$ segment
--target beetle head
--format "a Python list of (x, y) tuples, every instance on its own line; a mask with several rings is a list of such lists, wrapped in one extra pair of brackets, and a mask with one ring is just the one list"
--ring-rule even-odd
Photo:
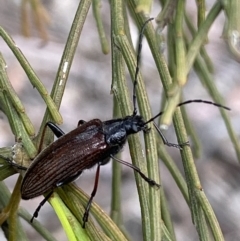
[(143, 116), (137, 115), (131, 115), (133, 116), (128, 116), (124, 118), (124, 125), (127, 135), (134, 134), (140, 131), (145, 131), (147, 130), (147, 126), (146, 126), (144, 121), (142, 117)]

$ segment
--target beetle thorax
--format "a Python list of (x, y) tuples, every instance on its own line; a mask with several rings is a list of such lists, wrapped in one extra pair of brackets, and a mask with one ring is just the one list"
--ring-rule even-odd
[(105, 135), (106, 142), (110, 145), (115, 146), (115, 145), (122, 146), (123, 146), (126, 141), (128, 135), (134, 134), (142, 130), (146, 130), (145, 124), (142, 117), (138, 115), (133, 115), (131, 116), (127, 116), (124, 118), (106, 121), (104, 123), (103, 127), (103, 131)]

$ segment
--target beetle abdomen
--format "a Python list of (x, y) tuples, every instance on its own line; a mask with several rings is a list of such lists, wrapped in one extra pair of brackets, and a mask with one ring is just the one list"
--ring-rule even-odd
[[(105, 135), (100, 130), (102, 125), (102, 121), (94, 119), (75, 129), (69, 133), (61, 137), (46, 148), (37, 156), (27, 171), (24, 177), (21, 188), (22, 199), (30, 199), (36, 197), (56, 188), (61, 182), (74, 176), (86, 169), (93, 167), (97, 162), (101, 162), (109, 156), (107, 145), (105, 142)], [(70, 157), (71, 162), (68, 161)]]

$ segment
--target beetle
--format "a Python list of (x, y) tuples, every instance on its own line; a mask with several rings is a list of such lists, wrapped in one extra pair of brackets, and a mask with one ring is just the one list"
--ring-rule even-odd
[[(137, 114), (136, 101), (136, 95), (137, 77), (139, 69), (139, 62), (144, 29), (147, 23), (153, 19), (148, 19), (144, 24), (140, 32), (137, 59), (137, 65), (133, 89), (133, 104), (134, 110), (132, 115), (121, 118), (102, 121), (98, 119), (94, 119), (87, 122), (80, 120), (77, 128), (66, 134), (57, 126), (53, 122), (48, 122), (44, 128), (49, 127), (58, 138), (37, 155), (30, 166), (27, 170), (24, 176), (21, 187), (21, 193), (22, 199), (28, 200), (46, 193), (47, 194), (35, 211), (32, 217), (31, 222), (37, 217), (41, 208), (50, 197), (55, 189), (73, 181), (85, 170), (97, 165), (97, 168), (94, 187), (87, 205), (85, 211), (83, 218), (83, 227), (85, 227), (88, 217), (92, 201), (96, 193), (97, 189), (101, 166), (107, 164), (111, 158), (134, 169), (142, 178), (152, 186), (160, 187), (160, 185), (153, 180), (149, 178), (137, 167), (115, 157), (115, 156), (123, 147), (126, 142), (128, 136), (142, 131), (146, 132), (149, 130), (147, 124), (162, 114), (162, 111), (148, 121), (144, 121), (142, 116)], [(227, 109), (227, 107), (212, 102), (201, 100), (191, 100), (179, 104), (178, 106), (195, 102), (201, 102), (215, 105)], [(154, 125), (162, 137), (164, 144), (180, 148), (189, 143), (184, 143), (181, 145), (170, 143), (164, 137), (156, 125)]]

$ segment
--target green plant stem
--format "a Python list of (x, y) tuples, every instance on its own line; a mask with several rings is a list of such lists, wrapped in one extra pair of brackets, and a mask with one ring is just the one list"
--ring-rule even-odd
[(175, 181), (185, 200), (188, 205), (190, 206), (189, 203), (189, 198), (188, 191), (185, 179), (184, 178), (180, 172), (178, 168), (174, 162), (171, 157), (166, 150), (165, 146), (164, 145), (159, 143), (158, 153), (159, 157), (164, 163), (168, 169)]
[[(183, 163), (189, 195), (190, 204), (192, 215), (193, 223), (195, 224), (200, 240), (209, 240), (209, 234), (207, 226), (203, 212), (200, 204), (196, 197), (196, 189), (202, 190), (201, 186), (194, 161), (192, 155), (191, 150), (189, 146), (184, 146), (182, 151), (180, 152), (182, 157)], [(187, 134), (185, 129), (183, 120), (181, 114), (179, 110), (176, 110), (176, 112), (174, 116), (174, 124), (176, 131), (179, 144), (180, 143), (185, 143), (187, 140)]]
[[(143, 221), (143, 234), (145, 240), (160, 240), (161, 236), (160, 219), (161, 221), (159, 191), (153, 188), (147, 189), (146, 184), (142, 184), (142, 180), (140, 180), (139, 175), (135, 175), (137, 180)], [(116, 14), (112, 14), (113, 32), (113, 41), (118, 47), (120, 49), (126, 63), (132, 79), (134, 80), (136, 65), (136, 58), (132, 48), (125, 34), (124, 29), (121, 4), (118, 3), (121, 1), (113, 1), (111, 6), (115, 6), (117, 10)], [(159, 183), (159, 170), (158, 163), (154, 132), (144, 135), (145, 139), (147, 162), (148, 177)], [(140, 112), (143, 115), (144, 119), (150, 119), (151, 113), (147, 100), (147, 96), (141, 76), (139, 75), (137, 88), (137, 95)], [(112, 89), (118, 99), (119, 98), (120, 107), (123, 116), (129, 115), (131, 111), (129, 100), (127, 100), (128, 93), (124, 85), (125, 83), (118, 81), (115, 88)], [(131, 146), (132, 138), (136, 141), (136, 135), (133, 137), (129, 138), (130, 151), (134, 165), (138, 166), (144, 172), (143, 164), (140, 160), (139, 156), (141, 152), (139, 144), (135, 142), (135, 147)], [(147, 207), (146, 198), (147, 190), (149, 190), (149, 208)], [(120, 19), (116, 19), (116, 24), (114, 25), (115, 16), (119, 16)], [(113, 71), (118, 71), (118, 69), (114, 67)], [(120, 98), (120, 92), (122, 95)], [(143, 191), (146, 187), (146, 191)]]
[(137, 5), (136, 6), (136, 12), (138, 13), (142, 12), (143, 14), (148, 15), (150, 12), (152, 5), (152, 0), (139, 0)]
[(177, 1), (175, 0), (168, 0), (164, 1), (160, 1), (163, 7), (160, 12), (155, 19), (155, 20), (158, 25), (157, 29), (162, 32), (163, 28), (170, 23), (173, 18), (174, 12), (176, 8)]
[[(87, 200), (86, 203), (82, 202), (80, 197), (84, 194), (83, 193), (78, 187), (73, 184), (74, 185), (70, 184), (69, 185), (63, 186), (63, 188), (56, 189), (58, 194), (71, 212), (72, 212), (82, 226), (83, 222), (83, 216), (85, 212), (85, 209), (83, 205), (87, 205)], [(100, 241), (104, 240), (103, 235), (104, 235), (100, 230), (100, 229), (95, 226), (91, 217), (90, 218), (89, 216), (88, 221), (86, 224), (86, 228), (85, 230), (91, 241)], [(91, 210), (92, 212), (92, 208), (91, 206)]]
[(10, 82), (9, 81), (6, 71), (6, 66), (5, 62), (1, 53), (0, 54), (0, 66), (1, 64), (0, 71), (0, 80), (1, 84), (0, 84), (2, 91), (4, 91), (8, 97), (12, 104), (15, 108), (20, 117), (22, 122), (24, 125), (26, 129), (26, 130), (30, 136), (33, 136), (35, 132), (32, 124), (25, 112), (25, 109), (23, 105), (17, 95)]
[(121, 186), (119, 184), (121, 180), (121, 164), (117, 162), (113, 161), (112, 164), (112, 174), (114, 177), (112, 184), (112, 195), (111, 208), (111, 212), (110, 216), (117, 225), (120, 226), (122, 225), (122, 218), (121, 209), (120, 190)]
[(205, 19), (206, 6), (205, 5), (205, 0), (198, 0), (196, 1), (198, 12), (198, 21), (197, 23), (199, 28), (204, 21)]
[(173, 72), (174, 77), (172, 86), (170, 88), (167, 93), (168, 100), (166, 104), (166, 110), (161, 117), (161, 123), (160, 128), (166, 129), (171, 123), (173, 114), (177, 105), (180, 101), (182, 87), (186, 84), (187, 79), (186, 70), (186, 55), (185, 44), (183, 36), (183, 25), (184, 13), (185, 1), (181, 0), (177, 2), (175, 26), (174, 33), (172, 31), (171, 34), (175, 36), (171, 38), (171, 42), (172, 46), (171, 47), (175, 48), (175, 52), (170, 52), (171, 56), (170, 62), (171, 64), (171, 69)]
[(216, 217), (214, 213), (208, 200), (205, 195), (205, 193), (201, 190), (196, 190), (196, 195), (198, 199), (199, 203), (200, 202), (204, 212), (208, 220), (208, 222), (211, 228), (213, 236), (216, 241), (224, 241), (224, 238), (220, 227)]
[[(122, 171), (121, 164), (113, 160), (112, 165), (112, 190), (111, 195), (112, 193), (111, 202), (111, 211), (110, 216), (113, 220), (123, 232), (126, 236), (128, 236), (123, 225), (121, 209), (121, 173)], [(116, 54), (115, 53), (115, 47), (113, 43), (114, 42), (110, 42), (112, 43), (111, 49), (113, 50), (112, 53), (112, 69), (115, 70), (115, 69), (119, 71), (112, 71), (112, 90), (114, 90), (115, 82), (118, 81), (122, 82), (126, 82), (125, 75), (125, 71), (123, 58), (120, 53)], [(118, 118), (122, 116), (120, 110), (117, 98), (115, 97), (116, 92), (113, 96), (113, 104), (114, 102), (113, 111), (113, 118)], [(129, 39), (131, 38), (130, 30), (128, 22), (128, 17), (125, 4), (122, 7), (125, 21), (124, 24), (125, 32)], [(117, 156), (117, 158), (121, 158), (120, 152)]]
[[(6, 164), (6, 160), (4, 160), (5, 164), (4, 162), (5, 165), (0, 165), (0, 181), (2, 181), (8, 177), (16, 173), (16, 172), (10, 165)], [(1, 156), (0, 159), (2, 159)]]
[[(155, 31), (152, 25), (149, 22), (148, 26), (145, 31), (145, 34), (147, 38), (148, 42), (150, 48), (156, 65), (164, 88), (165, 94), (166, 92), (168, 96), (169, 91), (171, 91), (173, 86), (172, 85), (172, 80), (164, 55), (160, 52), (159, 51), (159, 47), (157, 43), (155, 35)], [(175, 110), (176, 105), (173, 101), (172, 103), (168, 103), (168, 108), (164, 109), (164, 113), (161, 118), (161, 123), (167, 123), (168, 125), (171, 123), (170, 121), (173, 114)], [(135, 11), (136, 4), (136, 0), (134, 1), (128, 1), (129, 8), (136, 21), (139, 28), (141, 27), (146, 20), (146, 18), (141, 14), (136, 14)], [(178, 96), (176, 96), (177, 100)]]
[[(170, 89), (170, 83), (172, 83), (172, 79), (170, 75), (166, 61), (164, 55), (159, 52), (159, 49), (156, 40), (155, 35), (155, 31), (151, 23), (149, 23), (145, 31), (145, 34), (150, 48), (156, 64), (160, 77), (163, 82), (163, 84), (165, 91)], [(144, 15), (135, 13), (136, 2), (138, 2), (135, 0), (133, 1), (128, 1), (129, 9), (133, 15), (139, 28), (140, 29), (143, 24), (146, 20), (146, 18)]]
[(13, 191), (8, 205), (6, 208), (7, 210), (8, 208), (9, 215), (8, 219), (9, 227), (9, 241), (13, 241), (17, 240), (17, 234), (16, 229), (18, 228), (17, 225), (17, 212), (19, 204), (21, 200), (21, 196), (20, 192), (22, 177), (20, 174), (19, 176)]
[(181, 110), (183, 117), (186, 128), (188, 135), (191, 139), (191, 145), (194, 157), (197, 158), (199, 158), (201, 153), (201, 143), (192, 124), (187, 114), (186, 110), (183, 105), (181, 108)]
[[(118, 226), (127, 238), (129, 235), (125, 229), (122, 222), (121, 205), (121, 196), (120, 192), (121, 186), (121, 173), (122, 167), (121, 169), (121, 164), (113, 160), (112, 164), (113, 166), (113, 171), (112, 176), (113, 174), (112, 191), (112, 192), (111, 215), (110, 215), (113, 220)], [(122, 71), (124, 71), (123, 64), (124, 64), (123, 59), (120, 52), (117, 55), (115, 51), (113, 51), (113, 64), (113, 69), (118, 69), (118, 71), (113, 71), (113, 77), (112, 90), (114, 94), (115, 97), (116, 95), (116, 102), (119, 106), (119, 101), (118, 94), (116, 91), (116, 87), (115, 80), (124, 83), (126, 81)], [(121, 156), (117, 155), (119, 159), (120, 157)]]
[[(129, 235), (122, 223), (121, 202), (121, 173), (122, 167), (121, 169), (121, 164), (113, 160), (112, 165), (112, 195), (111, 208), (111, 212), (110, 216), (127, 238)], [(117, 96), (116, 87), (116, 82), (118, 82), (125, 83), (126, 81), (124, 73), (124, 63), (123, 58), (120, 52), (115, 49), (115, 46), (113, 46), (114, 51), (112, 51), (112, 66), (114, 70), (113, 72), (112, 70), (112, 90), (114, 94), (114, 117), (119, 117), (120, 113), (120, 108), (118, 107), (119, 103), (119, 100)], [(120, 153), (115, 157), (120, 158)]]
[[(124, 60), (121, 52), (115, 45), (112, 41), (112, 56), (113, 54), (112, 60), (113, 72), (112, 70), (113, 77), (112, 90), (116, 98), (123, 116), (129, 115), (132, 111), (132, 109), (129, 98), (129, 95), (125, 81), (123, 69)], [(148, 220), (149, 220), (148, 199), (148, 188), (142, 179), (136, 174), (137, 184), (138, 190), (141, 209), (143, 229), (143, 234), (144, 240), (150, 240), (151, 236), (151, 232)], [(136, 150), (136, 152), (132, 151), (131, 156), (134, 157), (133, 162), (137, 161), (140, 163), (136, 164), (142, 170), (140, 171), (146, 172), (146, 166), (144, 166), (144, 160), (143, 156), (138, 154), (141, 153), (141, 146), (139, 136), (135, 135), (136, 136), (129, 136), (128, 141), (130, 150)], [(114, 14), (111, 15), (115, 16)]]
[[(28, 153), (31, 158), (34, 158), (37, 152), (35, 147), (25, 128), (21, 118), (20, 119), (19, 114), (12, 104), (11, 100), (9, 99), (9, 95), (7, 92), (5, 84), (8, 80), (5, 69), (5, 63), (2, 57), (2, 55), (0, 55), (0, 104), (0, 109), (4, 112), (7, 117), (12, 131), (17, 141), (22, 140), (22, 142)], [(30, 128), (26, 128), (30, 131), (31, 131), (31, 126)], [(28, 126), (28, 123), (24, 122), (26, 127), (27, 124)]]
[[(116, 225), (110, 218), (109, 216), (105, 214), (101, 208), (95, 203), (93, 201), (91, 208), (91, 212), (103, 230), (106, 234), (102, 234), (100, 230), (95, 228), (95, 232), (89, 224), (89, 222), (86, 224), (87, 226), (86, 230), (88, 233), (92, 241), (93, 240), (97, 240), (95, 241), (101, 240), (106, 241), (110, 239), (110, 240), (119, 241), (127, 241), (123, 234), (122, 233)], [(78, 208), (80, 203), (82, 208), (80, 215), (80, 217), (79, 214), (75, 215), (79, 221), (79, 217), (82, 220), (83, 214), (85, 210), (82, 206), (82, 205), (86, 206), (89, 200), (89, 196), (87, 195), (81, 190), (76, 186), (74, 184), (70, 184), (68, 185), (67, 185), (62, 188), (64, 191), (65, 195), (67, 195), (71, 197), (71, 198), (70, 202), (74, 201), (75, 205), (74, 206)], [(91, 229), (94, 235), (90, 236)], [(106, 237), (108, 236), (109, 238)]]
[[(202, 82), (206, 87), (213, 99), (216, 103), (223, 103), (222, 97), (221, 96), (216, 86), (211, 74), (209, 73), (207, 68), (203, 61), (200, 57), (197, 57), (195, 64), (194, 63), (194, 68), (199, 77)], [(234, 131), (229, 117), (227, 113), (227, 111), (222, 108), (218, 108), (224, 121), (230, 138), (233, 144), (239, 163), (240, 161), (240, 144), (238, 138), (238, 137)]]
[(97, 25), (97, 27), (100, 39), (102, 50), (102, 51), (104, 54), (108, 54), (109, 52), (109, 46), (104, 29), (102, 20), (100, 11), (101, 7), (101, 0), (93, 0), (92, 9), (93, 7), (93, 12)]
[[(222, 97), (216, 87), (215, 83), (211, 74), (211, 70), (209, 70), (209, 61), (206, 61), (206, 58), (202, 57), (205, 61), (205, 64), (204, 62), (201, 58), (200, 56), (197, 56), (194, 66), (194, 68), (201, 81), (208, 91), (210, 95), (211, 95), (215, 102), (219, 103), (223, 103)], [(238, 140), (238, 139), (233, 129), (229, 118), (225, 111), (223, 109), (219, 108), (220, 111), (228, 131), (229, 135), (234, 146), (235, 151), (239, 161), (240, 161), (240, 146)], [(194, 35), (196, 31), (195, 30), (193, 26), (189, 20), (186, 15), (186, 22), (190, 31), (191, 31), (192, 35)]]
[(163, 232), (162, 239), (164, 241), (174, 241), (175, 240), (171, 235), (169, 231), (163, 222), (162, 221), (162, 226), (161, 224), (162, 230), (162, 234)]
[(175, 80), (178, 84), (180, 86), (186, 85), (185, 84), (187, 80), (186, 69), (186, 52), (184, 40), (183, 35), (183, 24), (184, 14), (185, 4), (185, 0), (178, 0), (177, 5), (176, 15), (175, 24), (175, 34), (176, 60), (176, 69)]
[[(168, 62), (169, 74), (170, 72), (171, 76), (174, 76), (175, 68), (176, 64), (175, 61), (175, 44), (174, 31), (174, 25), (170, 23), (167, 29), (167, 36), (168, 42), (167, 46)], [(165, 98), (167, 97), (164, 94)], [(163, 109), (162, 107), (161, 110)]]
[(206, 39), (208, 32), (214, 21), (220, 12), (222, 8), (221, 1), (216, 1), (216, 2), (212, 8), (207, 16), (206, 20), (204, 21), (198, 30), (197, 34), (194, 37), (189, 46), (186, 58), (186, 73), (188, 74), (193, 65), (195, 59), (198, 54), (201, 47), (203, 43)]
[(161, 193), (161, 208), (162, 218), (171, 238), (172, 241), (176, 241), (176, 238), (174, 230), (172, 221), (171, 220), (171, 219), (167, 202), (164, 191), (164, 190), (162, 186), (160, 191)]
[[(208, 240), (208, 231), (206, 226), (206, 222), (204, 218), (203, 212), (199, 204), (196, 200), (196, 196), (194, 192), (195, 188), (201, 187), (197, 174), (190, 148), (185, 146), (181, 152), (184, 165), (185, 173), (187, 179), (187, 183), (188, 187), (193, 220), (196, 226), (197, 230), (199, 234), (200, 240)], [(154, 51), (155, 47), (154, 38), (150, 39), (148, 31), (146, 31), (147, 38), (158, 69), (162, 79), (164, 88), (166, 92), (168, 91), (171, 86), (171, 78), (168, 78), (168, 71), (164, 68), (164, 64), (160, 65), (165, 61), (158, 61), (160, 58), (158, 51)], [(187, 137), (180, 112), (176, 111), (175, 115), (173, 120), (176, 131), (178, 138), (178, 143), (183, 143), (187, 141)], [(216, 17), (220, 11), (221, 7), (219, 2), (217, 2), (208, 16), (208, 24), (204, 24), (200, 27), (204, 29), (203, 33), (207, 28), (205, 27), (211, 25), (209, 22), (212, 22), (212, 19)], [(200, 35), (203, 40), (202, 34), (198, 34), (192, 43), (191, 51), (194, 53), (194, 51), (198, 51), (201, 45), (202, 41), (197, 41)], [(190, 51), (189, 50), (187, 60), (188, 64), (187, 71), (188, 72), (191, 65), (189, 63), (194, 60)], [(136, 19), (138, 20), (138, 23), (142, 21), (140, 17), (136, 15)], [(129, 4), (134, 7), (133, 1)], [(200, 46), (196, 49), (196, 48), (197, 46)], [(191, 55), (191, 61), (190, 60)]]
[[(74, 216), (59, 197), (57, 193), (54, 193), (49, 200), (50, 203), (54, 209), (57, 215), (68, 238), (68, 240), (75, 241), (79, 240), (84, 241), (90, 241), (90, 240), (86, 233), (86, 230), (83, 229), (80, 224)], [(81, 236), (81, 240), (80, 238)]]
[[(214, 67), (212, 62), (204, 46), (202, 46), (200, 50), (200, 53), (205, 62), (209, 72), (212, 73), (214, 72)], [(185, 21), (188, 28), (191, 33), (192, 36), (195, 36), (196, 34), (196, 30), (192, 22), (189, 17), (188, 17), (186, 13), (185, 14)], [(187, 36), (185, 33), (185, 39), (187, 39), (186, 36)]]
[[(68, 37), (64, 50), (58, 70), (56, 76), (53, 87), (51, 92), (51, 96), (58, 110), (60, 106), (65, 88), (68, 78), (73, 59), (75, 54), (84, 23), (86, 19), (89, 9), (91, 5), (91, 0), (82, 0), (80, 2), (73, 21)], [(49, 111), (47, 108), (38, 134), (37, 140), (38, 146), (46, 123), (50, 118)], [(53, 140), (53, 133), (47, 130), (45, 137), (45, 144), (50, 144)]]
[(32, 84), (38, 91), (42, 97), (48, 107), (54, 121), (59, 124), (62, 123), (62, 118), (60, 114), (57, 109), (55, 104), (42, 83), (34, 71), (21, 51), (12, 39), (0, 25), (0, 36), (2, 37), (18, 60)]
[[(159, 176), (159, 169), (156, 144), (154, 132), (150, 132), (144, 135), (146, 152), (147, 163), (148, 177), (154, 180), (158, 183), (160, 183)], [(154, 188), (150, 188), (149, 191), (150, 220), (151, 232), (151, 240), (157, 240), (161, 238), (160, 229), (161, 231), (160, 224), (160, 220), (157, 218), (161, 218), (160, 207), (159, 191)], [(126, 36), (116, 36), (115, 41), (116, 39), (117, 45), (121, 48), (123, 55), (125, 61), (128, 67), (128, 69), (131, 75), (132, 79), (134, 79), (135, 71), (136, 66), (135, 57), (132, 51), (131, 46), (128, 42)], [(141, 76), (138, 80), (137, 90), (137, 94), (140, 112), (146, 120), (150, 119), (151, 113), (147, 98), (147, 96)], [(152, 129), (153, 127), (151, 123)], [(134, 160), (133, 163), (135, 165)], [(140, 167), (139, 165), (136, 166)]]
[[(111, 196), (112, 194), (111, 201), (111, 212), (110, 216), (117, 225), (120, 226), (122, 225), (121, 203), (121, 170), (122, 172), (121, 164), (113, 160), (112, 163), (112, 189)], [(113, 98), (114, 103), (113, 118), (115, 118), (119, 117), (119, 110), (117, 101), (115, 97)], [(117, 158), (121, 158), (119, 157), (122, 155), (118, 154)]]
[(28, 154), (30, 158), (34, 158), (35, 157), (37, 152), (35, 146), (32, 141), (25, 129), (18, 114), (15, 109), (12, 105), (7, 96), (3, 91), (3, 93), (4, 103), (8, 112), (7, 111), (8, 120), (9, 120), (12, 131), (14, 133), (15, 137), (15, 138), (18, 142), (21, 141)]
[[(8, 204), (10, 200), (11, 194), (4, 182), (0, 182), (0, 188), (1, 192), (0, 199), (0, 209), (3, 210)], [(16, 234), (14, 234), (17, 238), (18, 241), (26, 241), (28, 240), (21, 224), (18, 218), (14, 218), (16, 219), (16, 223), (14, 233)], [(6, 213), (5, 211), (2, 211), (0, 215), (0, 223), (3, 229), (4, 223), (4, 221), (7, 220), (9, 213), (10, 212)], [(6, 236), (9, 236), (9, 227), (10, 229), (12, 228), (8, 226), (7, 230), (2, 229), (4, 231)], [(13, 205), (15, 205), (14, 203)]]
[[(32, 217), (32, 215), (27, 212), (24, 208), (20, 207), (19, 206), (18, 215), (21, 217), (27, 222), (32, 225), (32, 227), (45, 239), (43, 240), (50, 241), (57, 241), (48, 230), (44, 227), (42, 225), (39, 221), (35, 219), (33, 223), (30, 223), (30, 221)], [(23, 241), (25, 241), (28, 239), (23, 239)]]

